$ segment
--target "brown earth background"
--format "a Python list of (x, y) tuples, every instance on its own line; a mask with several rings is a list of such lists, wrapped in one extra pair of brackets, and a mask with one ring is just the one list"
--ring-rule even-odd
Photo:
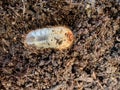
[[(0, 90), (120, 90), (120, 0), (0, 0)], [(39, 28), (43, 28), (49, 26), (58, 26), (63, 25), (69, 27), (72, 31), (74, 35), (75, 39), (73, 45), (68, 49), (61, 51), (53, 49), (35, 50), (31, 50), (24, 46), (24, 37), (28, 32)]]

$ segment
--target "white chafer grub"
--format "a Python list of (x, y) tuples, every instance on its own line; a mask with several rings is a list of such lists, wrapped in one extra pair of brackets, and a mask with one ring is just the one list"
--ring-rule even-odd
[(44, 48), (50, 48), (59, 49), (59, 50), (68, 48), (72, 45), (74, 38), (72, 31), (68, 28), (64, 26), (57, 26), (53, 27), (45, 28), (34, 30), (28, 33), (25, 38), (25, 42), (24, 40), (25, 45), (29, 46), (33, 46), (37, 48), (37, 49)]

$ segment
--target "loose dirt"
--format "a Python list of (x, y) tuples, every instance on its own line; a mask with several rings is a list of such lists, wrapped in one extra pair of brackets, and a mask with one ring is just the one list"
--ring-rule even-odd
[[(120, 1), (118, 0), (58, 0), (0, 0), (0, 90), (120, 90)], [(49, 26), (58, 26), (60, 25), (66, 26), (71, 29), (75, 37), (73, 45), (69, 48), (61, 51), (53, 49), (36, 50), (32, 48), (30, 49), (24, 46), (24, 38), (27, 33), (31, 31), (39, 28), (43, 28)]]

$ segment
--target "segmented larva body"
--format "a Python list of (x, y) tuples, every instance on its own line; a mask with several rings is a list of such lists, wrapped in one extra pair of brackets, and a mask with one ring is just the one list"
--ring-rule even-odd
[(53, 48), (58, 49), (62, 50), (60, 49), (65, 49), (71, 46), (73, 42), (73, 38), (74, 39), (72, 31), (68, 28), (63, 26), (55, 26), (57, 27), (44, 28), (35, 30), (28, 33), (25, 38), (25, 44), (27, 44), (29, 46), (33, 46), (37, 48), (37, 49), (44, 48)]

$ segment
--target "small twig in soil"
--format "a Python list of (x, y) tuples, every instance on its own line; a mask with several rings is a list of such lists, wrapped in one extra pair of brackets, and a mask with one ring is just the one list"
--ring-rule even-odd
[(66, 86), (65, 82), (62, 83), (53, 87), (49, 89), (46, 90), (60, 90), (62, 88), (66, 87)]
[(19, 13), (15, 11), (13, 7), (10, 6), (9, 8), (18, 16), (21, 17)]
[(22, 0), (23, 6), (23, 16), (25, 13), (26, 9), (25, 8), (25, 4), (24, 0)]

